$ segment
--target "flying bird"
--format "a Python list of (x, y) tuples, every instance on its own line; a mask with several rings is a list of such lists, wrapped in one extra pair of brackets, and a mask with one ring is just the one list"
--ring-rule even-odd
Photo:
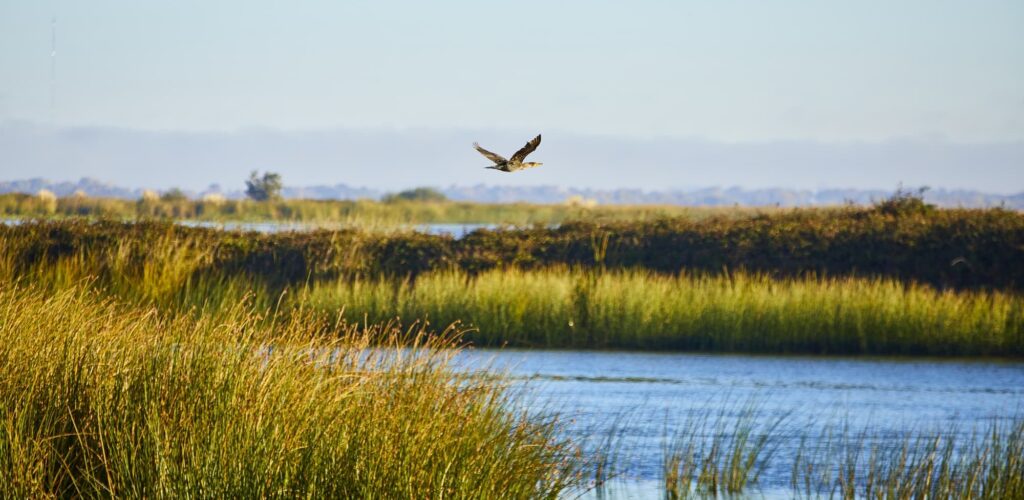
[(491, 161), (496, 165), (484, 167), (486, 168), (499, 170), (505, 172), (512, 172), (529, 168), (538, 167), (543, 164), (539, 162), (524, 162), (523, 160), (538, 147), (541, 141), (541, 135), (538, 135), (519, 150), (512, 155), (511, 159), (507, 159), (499, 155), (484, 149), (474, 142), (473, 145), (476, 150)]

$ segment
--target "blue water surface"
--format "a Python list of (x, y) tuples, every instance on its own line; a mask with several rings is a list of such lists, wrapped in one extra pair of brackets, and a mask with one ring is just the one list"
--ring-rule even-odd
[(608, 435), (615, 434), (623, 483), (615, 496), (635, 498), (658, 497), (664, 454), (674, 435), (698, 422), (708, 422), (704, 433), (730, 432), (742, 413), (753, 405), (762, 430), (773, 425), (772, 452), (758, 486), (766, 492), (787, 491), (790, 485), (793, 458), (803, 440), (816, 443), (823, 430), (849, 428), (852, 435), (863, 431), (865, 444), (896, 442), (916, 433), (940, 431), (967, 439), (998, 421), (1004, 423), (1024, 412), (1024, 363), (1006, 361), (834, 358), (665, 353), (476, 349), (461, 353), (456, 363), (465, 370), (488, 368), (511, 375), (529, 411), (559, 415), (570, 438), (600, 447)]

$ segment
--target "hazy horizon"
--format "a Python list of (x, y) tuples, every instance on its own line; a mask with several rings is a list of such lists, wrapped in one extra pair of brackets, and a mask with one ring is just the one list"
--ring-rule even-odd
[(577, 188), (665, 190), (736, 186), (747, 189), (781, 188), (798, 189), (848, 188), (893, 190), (898, 184), (1010, 194), (1024, 191), (1024, 177), (1017, 166), (1024, 165), (1024, 142), (981, 144), (957, 144), (933, 138), (874, 142), (829, 143), (810, 141), (779, 141), (759, 143), (726, 143), (677, 138), (641, 139), (545, 132), (541, 148), (530, 158), (545, 162), (544, 167), (510, 175), (483, 168), (488, 163), (469, 146), (475, 140), (505, 155), (521, 146), (527, 133), (492, 130), (440, 130), (338, 129), (296, 132), (252, 128), (231, 132), (195, 132), (149, 131), (108, 127), (57, 127), (21, 122), (0, 122), (0, 181), (39, 177), (55, 180), (75, 180), (86, 176), (132, 187), (202, 189), (212, 183), (239, 187), (252, 169), (280, 172), (288, 185), (299, 186), (346, 184), (390, 191), (418, 186), (476, 185), (519, 186), (551, 185)]
[[(448, 184), (551, 185), (597, 188), (673, 189), (711, 186), (891, 189), (899, 183), (1010, 194), (1024, 190), (1024, 5), (1015, 1), (959, 2), (864, 2), (826, 5), (801, 2), (558, 2), (477, 3), (460, 0), (425, 4), (413, 1), (276, 3), (267, 0), (163, 3), (102, 0), (86, 3), (48, 0), (36, 2), (0, 2), (0, 177), (97, 178), (137, 185), (200, 188), (210, 183), (233, 184), (253, 169), (277, 171), (295, 185), (346, 183), (385, 189)], [(532, 159), (546, 166), (509, 176), (480, 168), (487, 163), (468, 147), (474, 140), (506, 156), (538, 132), (545, 140)]]

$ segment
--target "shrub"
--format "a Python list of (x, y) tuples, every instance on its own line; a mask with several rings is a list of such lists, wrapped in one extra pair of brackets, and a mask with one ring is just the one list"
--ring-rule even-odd
[(265, 172), (261, 178), (256, 171), (252, 171), (249, 178), (246, 182), (246, 195), (250, 198), (256, 201), (265, 201), (279, 199), (281, 190), (283, 186), (280, 174), (269, 172)]
[(428, 187), (420, 187), (411, 190), (407, 190), (396, 193), (383, 195), (382, 200), (386, 203), (392, 203), (401, 201), (443, 202), (449, 200), (446, 196), (438, 190)]

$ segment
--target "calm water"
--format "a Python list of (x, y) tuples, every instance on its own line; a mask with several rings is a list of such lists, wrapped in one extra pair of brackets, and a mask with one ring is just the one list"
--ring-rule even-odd
[[(308, 231), (318, 229), (342, 229), (346, 226), (338, 224), (323, 223), (255, 222), (224, 222), (185, 220), (176, 223), (190, 227), (201, 227), (231, 230), (253, 231), (264, 233), (271, 233), (293, 231)], [(414, 230), (425, 233), (438, 235), (443, 234), (449, 234), (456, 238), (461, 238), (473, 231), (481, 228), (492, 229), (500, 226), (496, 224), (470, 223), (438, 223), (434, 224), (421, 224), (413, 226)]]
[(958, 429), (965, 437), (993, 421), (1024, 414), (1024, 363), (929, 360), (875, 360), (824, 358), (605, 352), (475, 350), (462, 354), (459, 363), (468, 368), (490, 367), (507, 372), (522, 383), (528, 406), (535, 411), (558, 411), (569, 423), (568, 431), (577, 439), (599, 440), (613, 428), (621, 434), (624, 474), (633, 484), (620, 492), (639, 498), (658, 496), (657, 485), (667, 438), (684, 422), (709, 412), (716, 417), (724, 411), (726, 421), (735, 418), (746, 402), (754, 401), (762, 407), (758, 414), (766, 423), (784, 417), (776, 432), (778, 450), (760, 482), (767, 491), (784, 491), (789, 485), (792, 459), (801, 436), (816, 437), (815, 429), (846, 424), (855, 429), (869, 429), (873, 439), (890, 440), (917, 431)]
[[(283, 222), (271, 221), (265, 222), (215, 221), (179, 220), (175, 223), (189, 227), (213, 228), (231, 231), (235, 230), (265, 233), (271, 233), (295, 231), (309, 231), (319, 229), (339, 230), (347, 227), (342, 224), (323, 223)], [(436, 235), (447, 234), (459, 239), (478, 229), (495, 229), (506, 225), (486, 223), (433, 223), (431, 224), (418, 224), (411, 227), (416, 231)], [(24, 223), (25, 219), (12, 218), (0, 219), (0, 223), (7, 225), (18, 225)]]

